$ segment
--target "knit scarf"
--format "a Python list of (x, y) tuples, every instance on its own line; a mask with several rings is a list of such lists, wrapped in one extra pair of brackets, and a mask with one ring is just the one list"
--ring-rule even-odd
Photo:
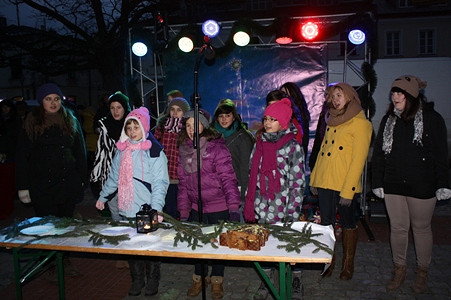
[[(197, 149), (193, 147), (192, 146), (193, 141), (189, 140), (184, 144), (184, 145), (179, 148), (179, 154), (182, 159), (181, 160), (182, 165), (184, 169), (187, 173), (192, 173), (197, 172)], [(200, 155), (201, 159), (204, 154), (206, 150), (207, 143), (207, 139), (205, 137), (201, 137), (199, 142), (200, 148)], [(202, 169), (202, 159), (200, 161), (200, 166)]]
[[(255, 150), (251, 160), (251, 167), (244, 212), (246, 220), (254, 220), (254, 205), (256, 194), (257, 181), (258, 173), (260, 172), (259, 185), (260, 183), (260, 194), (266, 199), (274, 200), (275, 196), (275, 193), (280, 192), (281, 185), (280, 180), (281, 176), (277, 166), (277, 151), (291, 140), (296, 139), (295, 133), (289, 132), (276, 141), (263, 141), (261, 137), (257, 138)], [(268, 183), (268, 188), (266, 184), (266, 183)]]
[(337, 126), (346, 122), (350, 120), (355, 116), (361, 111), (362, 111), (362, 108), (359, 101), (355, 98), (352, 98), (354, 99), (350, 101), (345, 108), (341, 109), (337, 109), (333, 107), (329, 108), (328, 112), (326, 115), (326, 121), (327, 125), (332, 126)]
[(219, 132), (226, 138), (228, 137), (237, 131), (239, 123), (236, 119), (231, 125), (230, 127), (226, 128), (224, 128), (216, 121), (214, 125), (215, 129)]
[(108, 132), (108, 136), (114, 140), (114, 141), (118, 141), (120, 137), (125, 120), (126, 115), (124, 114), (123, 118), (120, 120), (115, 120), (111, 114), (108, 114), (105, 118), (103, 122)]
[[(132, 143), (129, 138), (124, 142), (117, 142), (116, 145), (119, 151), (121, 151), (121, 156), (119, 172), (118, 189), (118, 208), (123, 211), (129, 211), (132, 205), (134, 197), (133, 186), (132, 182), (133, 180), (133, 165), (132, 152), (136, 150), (149, 150), (153, 144), (148, 140), (143, 141), (136, 143)], [(141, 164), (143, 164), (142, 153), (141, 151)], [(142, 172), (144, 172), (143, 165), (141, 166)]]
[[(402, 111), (400, 111), (395, 108), (394, 111), (394, 116), (392, 113), (388, 118), (384, 128), (383, 137), (383, 142), (382, 149), (385, 154), (389, 154), (392, 150), (393, 138), (393, 132), (398, 118), (400, 118)], [(423, 124), (423, 113), (422, 106), (420, 106), (414, 117), (414, 134), (412, 142), (422, 146)]]
[(166, 131), (166, 132), (173, 133), (178, 133), (181, 131), (182, 125), (182, 118), (178, 118), (170, 117), (166, 120), (165, 127), (164, 127)]

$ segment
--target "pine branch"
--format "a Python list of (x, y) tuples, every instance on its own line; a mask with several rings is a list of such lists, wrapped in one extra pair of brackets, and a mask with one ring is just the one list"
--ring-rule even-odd
[(189, 247), (194, 250), (198, 247), (202, 247), (202, 244), (210, 244), (214, 249), (218, 248), (217, 244), (217, 239), (219, 235), (222, 231), (224, 226), (224, 222), (222, 221), (218, 224), (214, 226), (214, 232), (206, 234), (202, 233), (202, 228), (212, 226), (208, 224), (202, 224), (195, 222), (181, 222), (164, 213), (162, 213), (165, 220), (171, 223), (176, 233), (174, 240), (174, 247), (178, 247), (177, 246), (179, 242), (187, 242)]
[[(0, 235), (5, 235), (6, 240), (22, 235), (21, 231), (26, 228), (29, 227), (51, 223), (57, 228), (67, 228), (73, 225), (74, 229), (66, 233), (50, 235), (26, 235), (34, 238), (20, 245), (23, 247), (36, 241), (46, 238), (64, 238), (73, 237), (90, 236), (89, 241), (95, 246), (101, 246), (105, 242), (114, 245), (116, 245), (123, 241), (130, 239), (128, 234), (113, 236), (107, 236), (92, 230), (98, 225), (124, 226), (124, 223), (112, 221), (111, 219), (85, 219), (58, 218), (51, 216), (47, 216), (35, 222), (31, 223), (27, 221), (16, 221), (10, 226), (0, 230)], [(214, 248), (218, 248), (218, 238), (225, 228), (228, 230), (239, 230), (248, 224), (221, 221), (219, 224), (214, 224), (212, 233), (203, 233), (202, 228), (213, 226), (208, 224), (202, 224), (195, 222), (181, 222), (162, 212), (165, 222), (158, 224), (158, 228), (163, 230), (174, 229), (175, 233), (173, 246), (177, 247), (179, 242), (186, 242), (191, 249), (193, 250), (204, 245), (209, 244)], [(270, 234), (283, 243), (277, 246), (280, 249), (284, 249), (288, 252), (293, 252), (300, 253), (302, 247), (311, 244), (316, 246), (313, 252), (324, 251), (332, 255), (334, 251), (325, 244), (314, 239), (322, 233), (313, 233), (312, 226), (307, 222), (300, 232), (291, 228), (292, 223), (286, 223), (281, 226), (266, 224), (259, 225), (268, 229)], [(136, 226), (134, 221), (130, 220), (128, 225), (132, 227)]]
[(281, 242), (285, 242), (285, 245), (281, 244), (276, 247), (280, 249), (286, 248), (284, 249), (288, 252), (293, 252), (300, 253), (302, 247), (311, 244), (316, 246), (312, 253), (316, 253), (321, 250), (333, 255), (333, 250), (329, 248), (326, 244), (320, 242), (314, 238), (323, 234), (319, 233), (313, 234), (311, 223), (306, 223), (301, 231), (295, 230), (291, 228), (291, 224), (285, 224), (282, 226), (269, 225), (270, 233), (275, 237)]

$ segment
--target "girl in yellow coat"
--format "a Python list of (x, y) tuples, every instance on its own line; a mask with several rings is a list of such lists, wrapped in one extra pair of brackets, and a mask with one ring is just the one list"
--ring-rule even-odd
[[(310, 184), (312, 192), (318, 194), (321, 220), (321, 224), (334, 226), (337, 208), (340, 215), (340, 224), (343, 230), (343, 261), (340, 279), (347, 280), (352, 279), (354, 268), (354, 257), (357, 241), (356, 218), (356, 212), (358, 208), (358, 197), (361, 191), (361, 176), (367, 156), (372, 134), (372, 125), (366, 118), (363, 111), (356, 91), (349, 85), (345, 83), (338, 83), (332, 87), (327, 95), (326, 102), (328, 109), (326, 117), (327, 129), (312, 173)], [(332, 263), (325, 275), (330, 277), (335, 261), (334, 255)]]

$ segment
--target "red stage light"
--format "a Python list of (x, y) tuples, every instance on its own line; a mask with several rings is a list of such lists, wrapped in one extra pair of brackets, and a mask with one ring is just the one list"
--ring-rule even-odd
[(291, 37), (285, 36), (280, 37), (276, 38), (276, 42), (279, 44), (289, 44), (293, 41)]
[(160, 22), (160, 24), (164, 23), (164, 19), (160, 13), (158, 13), (156, 17), (156, 18), (159, 24)]
[(318, 25), (312, 22), (308, 22), (304, 24), (303, 23), (301, 30), (302, 37), (307, 40), (312, 40), (318, 36), (319, 32)]

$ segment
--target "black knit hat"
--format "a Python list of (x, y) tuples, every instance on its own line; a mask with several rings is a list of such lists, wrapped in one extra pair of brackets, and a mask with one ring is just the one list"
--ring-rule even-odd
[(46, 83), (42, 85), (41, 85), (37, 93), (36, 100), (41, 104), (44, 98), (48, 95), (52, 94), (56, 94), (63, 100), (64, 97), (62, 92), (58, 86), (56, 84), (52, 83)]
[(123, 107), (126, 112), (129, 113), (131, 110), (129, 102), (129, 97), (119, 91), (117, 91), (108, 98), (108, 107), (110, 106), (112, 102), (119, 102)]

